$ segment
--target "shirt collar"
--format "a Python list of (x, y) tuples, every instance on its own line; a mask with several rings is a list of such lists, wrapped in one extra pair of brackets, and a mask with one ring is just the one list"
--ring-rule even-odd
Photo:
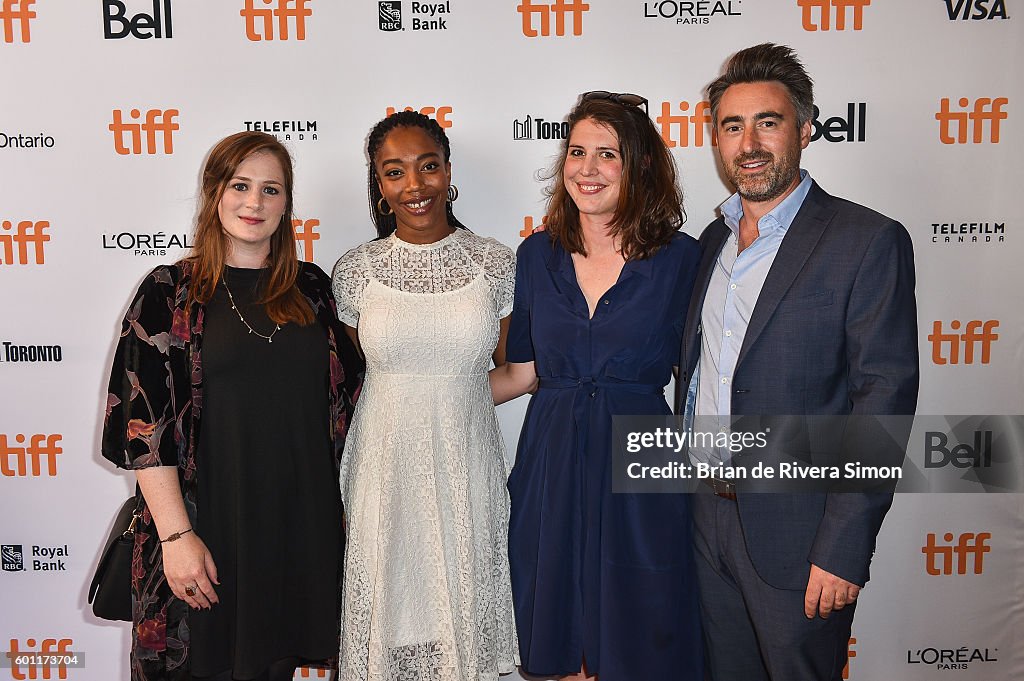
[[(779, 229), (783, 234), (788, 230), (808, 193), (813, 182), (807, 170), (800, 169), (800, 183), (783, 201), (758, 221), (758, 232), (766, 232)], [(726, 224), (736, 236), (739, 232), (739, 223), (743, 215), (742, 203), (738, 193), (735, 193), (720, 206), (721, 213)]]

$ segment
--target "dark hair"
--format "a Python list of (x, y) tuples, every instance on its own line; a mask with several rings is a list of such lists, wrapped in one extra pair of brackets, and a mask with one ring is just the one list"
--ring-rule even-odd
[(719, 103), (726, 89), (734, 84), (770, 81), (778, 82), (785, 87), (796, 113), (798, 127), (813, 119), (813, 82), (792, 47), (770, 43), (763, 43), (737, 52), (728, 61), (723, 75), (708, 85), (706, 90), (712, 112), (713, 125), (717, 127)]
[[(648, 258), (671, 240), (684, 221), (682, 192), (677, 185), (675, 165), (662, 137), (644, 110), (636, 106), (619, 103), (611, 99), (585, 99), (578, 102), (567, 119), (570, 133), (580, 121), (588, 120), (611, 129), (617, 136), (622, 162), (622, 171), (618, 201), (610, 226), (612, 235), (619, 237), (623, 256), (627, 261)], [(550, 183), (545, 192), (549, 197), (545, 222), (547, 231), (568, 252), (586, 255), (578, 208), (565, 187), (563, 172), (569, 146), (568, 137), (562, 145), (562, 155), (550, 172)]]
[[(383, 215), (378, 211), (378, 204), (383, 198), (379, 186), (379, 179), (375, 166), (376, 156), (386, 137), (391, 131), (401, 127), (411, 127), (423, 129), (442, 149), (445, 163), (450, 163), (451, 152), (449, 140), (443, 129), (437, 121), (415, 111), (399, 111), (378, 122), (369, 133), (367, 144), (367, 152), (369, 163), (367, 186), (370, 214), (380, 238), (387, 237), (396, 230), (397, 220), (394, 213)], [(447, 222), (451, 227), (466, 228), (453, 214), (452, 204), (449, 200), (446, 204)]]
[(270, 241), (270, 251), (267, 261), (270, 271), (265, 278), (260, 302), (265, 305), (267, 314), (276, 323), (294, 322), (304, 325), (314, 322), (312, 310), (295, 285), (300, 270), (292, 227), (294, 178), (291, 157), (287, 150), (274, 136), (262, 132), (250, 131), (234, 134), (218, 142), (210, 152), (203, 170), (193, 249), (187, 259), (192, 263), (192, 282), (186, 307), (190, 308), (193, 302), (204, 304), (210, 300), (222, 275), (230, 246), (219, 217), (218, 209), (226, 187), (243, 161), (258, 153), (268, 153), (276, 159), (282, 168), (286, 203), (280, 222)]

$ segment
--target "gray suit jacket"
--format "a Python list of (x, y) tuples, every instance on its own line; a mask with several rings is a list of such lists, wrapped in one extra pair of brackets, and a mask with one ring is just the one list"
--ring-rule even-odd
[[(911, 239), (902, 224), (864, 207), (828, 194), (814, 183), (782, 242), (753, 311), (733, 376), (732, 410), (734, 415), (869, 415), (914, 414), (919, 382), (914, 262)], [(866, 584), (875, 538), (893, 497), (887, 493), (858, 493), (739, 494), (738, 503), (747, 548), (758, 574), (773, 587), (803, 589), (812, 563), (855, 584)], [(700, 315), (714, 264), (729, 232), (721, 217), (709, 225), (700, 238), (702, 257), (683, 335), (677, 401), (680, 410), (700, 354)]]

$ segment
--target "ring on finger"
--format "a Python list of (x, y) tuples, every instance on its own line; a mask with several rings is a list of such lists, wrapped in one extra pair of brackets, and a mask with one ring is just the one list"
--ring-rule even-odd
[(191, 598), (196, 596), (197, 590), (197, 585), (191, 585), (184, 588), (185, 595)]

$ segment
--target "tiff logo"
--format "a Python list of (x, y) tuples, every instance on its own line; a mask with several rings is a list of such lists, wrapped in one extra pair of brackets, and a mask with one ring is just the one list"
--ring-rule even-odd
[(19, 221), (16, 226), (9, 220), (4, 220), (0, 225), (5, 233), (14, 228), (14, 235), (4, 233), (0, 235), (0, 265), (19, 264), (23, 265), (28, 264), (30, 246), (34, 256), (34, 264), (40, 265), (44, 264), (44, 244), (52, 239), (45, 231), (50, 227), (49, 221), (37, 221), (27, 220)]
[[(551, 32), (550, 19), (553, 14), (555, 18), (555, 36), (564, 36), (566, 14), (572, 14), (572, 36), (582, 36), (582, 23), (583, 13), (589, 11), (590, 5), (580, 0), (554, 0), (550, 4), (536, 3), (531, 0), (522, 0), (516, 9), (522, 16), (522, 34), (527, 37), (550, 36)], [(538, 15), (540, 19), (539, 33), (533, 22), (533, 15)]]
[[(935, 365), (961, 364), (960, 348), (963, 347), (963, 364), (973, 364), (975, 360), (975, 347), (981, 345), (980, 360), (981, 364), (989, 364), (991, 360), (991, 346), (1000, 337), (995, 331), (999, 326), (999, 321), (995, 320), (982, 321), (978, 320), (968, 321), (963, 334), (942, 332), (942, 320), (935, 320), (933, 324), (933, 331), (927, 338), (932, 344), (932, 360)], [(958, 320), (952, 320), (949, 327), (955, 332), (960, 330), (963, 324)]]
[(519, 235), (523, 238), (529, 237), (532, 234), (537, 230), (543, 228), (546, 224), (546, 215), (539, 221), (539, 225), (535, 226), (535, 222), (533, 216), (526, 216), (524, 219), (524, 226)]
[(37, 15), (31, 8), (36, 0), (0, 0), (0, 23), (3, 27), (4, 43), (13, 43), (16, 31), (15, 23), (17, 21), (21, 43), (30, 43), (30, 20), (35, 19)]
[[(36, 650), (37, 641), (32, 638), (26, 639), (25, 643), (28, 648), (20, 649), (18, 639), (11, 638), (10, 643), (10, 649), (5, 654), (9, 659), (12, 678), (19, 681), (41, 679), (45, 680), (54, 679), (67, 679), (67, 658), (73, 655), (70, 647), (73, 643), (72, 639), (44, 639), (38, 643), (40, 649)], [(57, 670), (57, 677), (52, 676), (53, 670)], [(28, 660), (27, 665), (23, 660)]]
[[(989, 121), (990, 136), (988, 141), (992, 143), (1000, 143), (1000, 122), (1008, 117), (1008, 113), (1001, 108), (1009, 103), (1007, 98), (1001, 97), (993, 99), (984, 97), (975, 100), (972, 111), (950, 111), (950, 98), (942, 98), (940, 102), (940, 111), (934, 115), (939, 122), (939, 137), (942, 144), (967, 144), (968, 127), (973, 127), (972, 143), (978, 144), (984, 142), (984, 121)], [(970, 100), (964, 97), (958, 100), (959, 106), (967, 108), (970, 104)], [(951, 133), (952, 123), (956, 124), (955, 136)]]
[[(157, 153), (158, 136), (162, 141), (163, 154), (169, 155), (173, 153), (173, 132), (181, 129), (175, 120), (180, 113), (178, 109), (161, 110), (157, 109), (148, 110), (145, 115), (145, 122), (140, 123), (124, 122), (122, 111), (116, 109), (112, 111), (113, 121), (107, 128), (113, 133), (115, 151), (120, 155), (141, 154), (143, 135), (146, 142), (146, 154), (152, 155)], [(131, 119), (138, 120), (142, 115), (139, 109), (133, 109), (128, 113)]]
[[(453, 112), (453, 108), (448, 106), (436, 107), (427, 106), (419, 109), (419, 112), (428, 116), (432, 115), (442, 128), (448, 128), (452, 127), (452, 122), (447, 119), (447, 116)], [(389, 117), (395, 114), (398, 109), (389, 106), (386, 110), (385, 117)], [(406, 106), (403, 110), (408, 111), (412, 111), (417, 110), (413, 107)]]
[(296, 674), (294, 678), (304, 679), (311, 678), (330, 678), (332, 672), (326, 669), (303, 667), (301, 667), (296, 670)]
[[(804, 31), (826, 31), (830, 30), (832, 14), (830, 10), (835, 9), (834, 17), (835, 17), (834, 27), (836, 31), (846, 30), (847, 10), (851, 10), (853, 22), (853, 30), (857, 31), (862, 30), (864, 8), (870, 4), (872, 0), (797, 0), (797, 4), (802, 8), (802, 20)], [(817, 23), (815, 23), (815, 10), (817, 10)]]
[[(6, 477), (41, 477), (44, 461), (48, 477), (55, 477), (57, 473), (57, 456), (64, 453), (59, 444), (62, 440), (62, 434), (32, 434), (28, 446), (9, 446), (7, 434), (0, 434), (0, 473)], [(26, 441), (25, 434), (16, 434), (14, 440), (17, 445), (24, 445)]]
[[(662, 138), (669, 148), (691, 146), (702, 147), (705, 143), (705, 128), (711, 124), (711, 111), (709, 102), (705, 101), (697, 102), (693, 108), (693, 114), (688, 116), (685, 112), (690, 111), (690, 103), (686, 101), (680, 101), (677, 106), (681, 114), (673, 114), (670, 102), (662, 102), (661, 113), (654, 121), (660, 125)], [(710, 141), (713, 146), (717, 146), (717, 140), (712, 136)]]
[[(928, 532), (925, 545), (921, 550), (926, 558), (926, 573), (933, 576), (954, 574), (954, 554), (956, 558), (956, 574), (961, 575), (967, 574), (968, 557), (973, 556), (973, 574), (983, 574), (984, 553), (991, 552), (991, 547), (987, 543), (993, 536), (988, 532), (975, 533), (964, 533), (959, 535), (954, 546), (954, 533), (944, 533), (943, 540), (948, 544), (944, 545), (936, 544), (936, 535)], [(941, 556), (941, 567), (938, 560)]]
[(850, 673), (853, 659), (857, 656), (854, 646), (857, 642), (856, 637), (850, 637), (848, 642), (847, 651), (847, 661), (843, 669), (842, 678), (845, 681), (850, 679)]
[(301, 259), (307, 262), (313, 262), (313, 242), (320, 240), (320, 234), (316, 232), (316, 227), (320, 225), (320, 221), (316, 219), (303, 220), (299, 219), (292, 219), (292, 226), (296, 243), (302, 245), (302, 250)]
[[(245, 0), (245, 7), (240, 11), (240, 15), (245, 19), (247, 37), (250, 41), (273, 40), (289, 40), (289, 22), (293, 20), (295, 31), (295, 38), (300, 41), (306, 39), (306, 18), (312, 16), (312, 9), (308, 8), (307, 4), (309, 0)], [(253, 1), (257, 1), (263, 5), (277, 5), (276, 7), (256, 9)], [(275, 17), (278, 29), (275, 39), (274, 22)]]

